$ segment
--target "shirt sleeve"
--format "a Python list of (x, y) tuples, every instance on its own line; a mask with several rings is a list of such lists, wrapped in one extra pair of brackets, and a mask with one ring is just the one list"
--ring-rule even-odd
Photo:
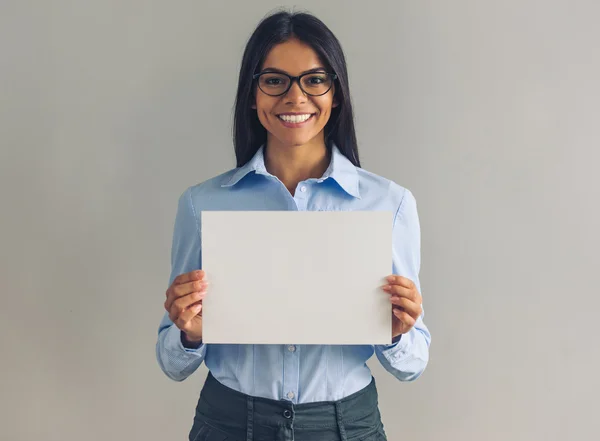
[[(389, 345), (374, 345), (375, 353), (383, 367), (400, 381), (412, 381), (418, 378), (424, 371), (429, 359), (430, 333), (423, 321), (424, 311), (409, 332), (403, 335), (396, 343)], [(394, 218), (393, 233), (393, 273), (411, 279), (422, 295), (419, 279), (420, 263), (420, 244), (421, 240), (420, 227), (416, 201), (413, 195), (409, 190), (405, 188), (404, 195)]]
[[(201, 249), (199, 220), (191, 198), (191, 188), (188, 188), (179, 198), (172, 243), (171, 256), (171, 272), (168, 286), (170, 286), (176, 277), (181, 274), (196, 270), (201, 268)], [(181, 331), (172, 323), (166, 310), (159, 326), (156, 347), (156, 357), (161, 368), (168, 377), (176, 381), (182, 381), (192, 374), (201, 364), (204, 359), (206, 351), (206, 345), (202, 344), (196, 349), (189, 349), (184, 347), (181, 341)]]

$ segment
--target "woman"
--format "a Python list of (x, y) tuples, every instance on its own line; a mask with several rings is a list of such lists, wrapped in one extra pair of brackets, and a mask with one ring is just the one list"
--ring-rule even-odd
[[(234, 138), (237, 168), (186, 190), (179, 199), (173, 239), (171, 277), (165, 303), (166, 312), (159, 328), (157, 359), (165, 374), (177, 381), (185, 380), (204, 360), (210, 372), (201, 393), (189, 439), (193, 441), (243, 440), (282, 441), (386, 440), (378, 408), (375, 382), (365, 362), (375, 353), (384, 368), (401, 381), (411, 381), (421, 375), (427, 365), (430, 335), (423, 321), (418, 275), (420, 263), (420, 231), (415, 199), (409, 190), (360, 168), (344, 54), (337, 39), (323, 23), (310, 14), (281, 12), (266, 18), (260, 23), (247, 44), (241, 65), (235, 111)], [(200, 210), (391, 210), (395, 212), (393, 231), (393, 272), (383, 289), (389, 294), (393, 312), (392, 344), (370, 346), (290, 345), (211, 345), (202, 343), (202, 300), (207, 294), (209, 280), (201, 269)]]

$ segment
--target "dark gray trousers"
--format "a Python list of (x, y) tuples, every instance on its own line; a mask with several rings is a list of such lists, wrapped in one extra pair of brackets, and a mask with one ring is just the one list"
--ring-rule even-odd
[(279, 401), (245, 395), (221, 384), (209, 373), (199, 398), (193, 425), (189, 435), (189, 441), (387, 441), (379, 411), (377, 391), (374, 378), (367, 387), (339, 401), (296, 404), (286, 401)]

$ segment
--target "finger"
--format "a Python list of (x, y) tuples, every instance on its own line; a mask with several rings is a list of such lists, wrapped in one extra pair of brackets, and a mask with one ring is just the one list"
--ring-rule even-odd
[(205, 292), (209, 283), (205, 280), (200, 281), (193, 281), (183, 284), (179, 285), (175, 285), (170, 288), (167, 293), (167, 299), (165, 303), (167, 309), (170, 309), (171, 305), (178, 299), (191, 293), (198, 292)]
[(196, 304), (191, 306), (182, 312), (177, 319), (176, 324), (178, 328), (184, 331), (187, 331), (192, 321), (192, 319), (198, 315), (201, 315), (202, 308), (202, 304)]
[(205, 279), (200, 281), (193, 281), (183, 284), (173, 286), (172, 291), (172, 295), (175, 299), (197, 291), (205, 290), (210, 283)]
[(173, 309), (179, 313), (180, 313), (194, 304), (202, 301), (206, 295), (206, 291), (200, 292), (194, 292), (187, 295), (179, 298), (175, 300), (171, 309)]
[(179, 285), (184, 284), (198, 280), (199, 281), (204, 280), (206, 275), (205, 271), (201, 270), (192, 271), (187, 273), (181, 274), (176, 277), (169, 288), (167, 289), (166, 294), (167, 299), (170, 293), (174, 287)]
[(390, 299), (391, 303), (406, 312), (412, 317), (416, 319), (421, 315), (422, 309), (421, 305), (403, 297), (391, 296)]
[(405, 277), (396, 275), (391, 275), (386, 278), (386, 279), (389, 284), (394, 285), (398, 285), (403, 286), (410, 289), (410, 288), (414, 288), (415, 286), (413, 281)]
[(176, 317), (181, 314), (184, 310), (193, 304), (199, 302), (204, 299), (207, 293), (206, 289), (204, 289), (199, 291), (195, 291), (183, 296), (177, 298), (173, 298), (169, 301), (165, 302), (165, 308), (169, 313), (170, 316), (174, 316)]
[(409, 329), (413, 327), (416, 322), (416, 320), (407, 313), (401, 310), (394, 308), (392, 311), (393, 313), (404, 326)]
[(415, 302), (416, 303), (420, 303), (419, 295), (415, 288), (407, 288), (403, 286), (397, 285), (385, 285), (382, 289), (390, 294), (395, 295), (400, 297), (404, 297)]
[[(206, 295), (205, 293), (205, 295), (201, 300), (194, 302), (187, 307), (188, 310), (193, 308), (199, 305), (203, 305), (203, 301)], [(199, 315), (201, 316), (202, 314), (200, 313)]]
[[(176, 302), (174, 303), (169, 311), (169, 318), (175, 323), (181, 323), (182, 317), (189, 319), (190, 310), (198, 309), (197, 307), (201, 305), (206, 293), (194, 293), (187, 296), (181, 298)], [(192, 317), (198, 313), (195, 313), (190, 315)], [(186, 319), (182, 320), (186, 322)]]
[(181, 274), (174, 279), (173, 285), (178, 285), (187, 283), (198, 280), (202, 280), (205, 276), (205, 271), (201, 270), (196, 270), (187, 273)]

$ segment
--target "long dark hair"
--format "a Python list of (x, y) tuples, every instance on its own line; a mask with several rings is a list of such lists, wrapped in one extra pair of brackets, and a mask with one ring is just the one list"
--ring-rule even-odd
[(345, 57), (338, 39), (324, 23), (311, 14), (281, 11), (265, 17), (259, 24), (249, 39), (244, 52), (240, 69), (238, 86), (235, 104), (233, 127), (233, 137), (237, 167), (241, 167), (251, 159), (262, 144), (266, 143), (267, 137), (266, 129), (260, 123), (256, 111), (251, 108), (254, 98), (255, 85), (253, 75), (259, 72), (266, 57), (273, 46), (285, 42), (294, 37), (311, 46), (319, 56), (327, 69), (332, 70), (337, 76), (335, 92), (338, 106), (333, 108), (328, 122), (325, 127), (325, 141), (328, 148), (334, 143), (344, 155), (356, 166), (360, 165), (349, 87), (348, 75)]

